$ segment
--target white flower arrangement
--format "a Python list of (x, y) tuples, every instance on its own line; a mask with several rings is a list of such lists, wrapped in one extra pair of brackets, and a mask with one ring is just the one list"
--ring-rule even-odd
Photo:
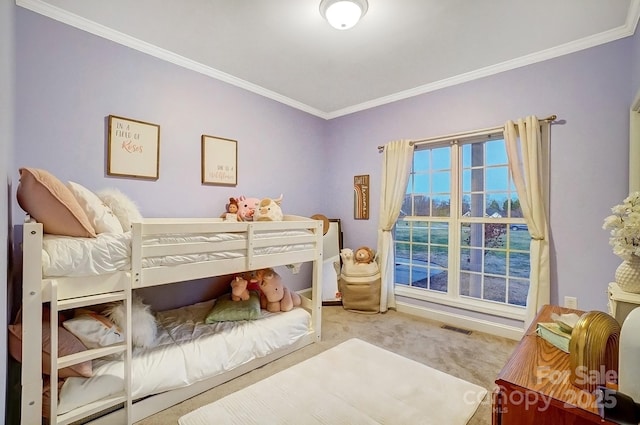
[(610, 230), (610, 236), (609, 243), (613, 248), (613, 252), (624, 260), (629, 260), (636, 256), (640, 257), (640, 192), (634, 192), (624, 199), (622, 204), (611, 207), (612, 214), (604, 219), (603, 229)]

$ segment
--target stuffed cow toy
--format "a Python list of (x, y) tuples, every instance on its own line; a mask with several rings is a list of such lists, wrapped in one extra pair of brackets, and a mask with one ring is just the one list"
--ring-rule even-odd
[(260, 300), (261, 308), (265, 309), (270, 312), (289, 311), (301, 304), (301, 296), (294, 291), (289, 290), (283, 283), (279, 274), (270, 268), (259, 270), (257, 274), (260, 285)]
[(277, 199), (265, 198), (261, 200), (258, 207), (255, 211), (254, 216), (254, 221), (283, 221), (283, 213), (280, 204), (283, 196)]

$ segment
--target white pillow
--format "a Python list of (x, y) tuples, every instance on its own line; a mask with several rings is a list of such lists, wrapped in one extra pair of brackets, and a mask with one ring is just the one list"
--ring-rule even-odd
[[(155, 343), (157, 331), (157, 326), (155, 317), (151, 310), (150, 306), (144, 304), (138, 296), (134, 294), (132, 298), (132, 345), (135, 347), (152, 347)], [(103, 314), (109, 319), (122, 329), (126, 329), (126, 316), (123, 301), (109, 305), (105, 310)]]
[(117, 189), (104, 189), (96, 193), (97, 195), (113, 212), (120, 222), (123, 229), (126, 232), (131, 230), (131, 223), (134, 221), (140, 221), (142, 216), (134, 202), (127, 196)]
[(83, 186), (74, 182), (68, 181), (67, 186), (74, 196), (89, 219), (94, 228), (97, 233), (123, 233), (123, 228), (120, 222), (111, 209), (95, 194)]
[(124, 337), (123, 333), (119, 327), (105, 317), (94, 312), (83, 310), (80, 314), (76, 314), (74, 318), (64, 321), (61, 325), (79, 339), (87, 348), (91, 349), (109, 346), (124, 341)]

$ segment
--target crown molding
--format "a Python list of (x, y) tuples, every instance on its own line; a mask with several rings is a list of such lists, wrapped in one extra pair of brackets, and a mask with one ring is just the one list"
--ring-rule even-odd
[(328, 113), (327, 119), (331, 119), (380, 106), (459, 84), (482, 78), (573, 53), (630, 36), (634, 34), (640, 15), (640, 0), (633, 0), (630, 5), (629, 11), (625, 25), (597, 34), (558, 46), (514, 59), (448, 78), (366, 102)]
[(329, 112), (322, 111), (280, 94), (158, 47), (69, 12), (40, 0), (16, 0), (16, 5), (106, 39), (202, 74), (244, 89), (323, 119), (328, 120), (434, 91), (551, 59), (603, 44), (633, 35), (640, 17), (640, 0), (631, 0), (625, 25), (552, 48), (455, 76), (341, 109)]

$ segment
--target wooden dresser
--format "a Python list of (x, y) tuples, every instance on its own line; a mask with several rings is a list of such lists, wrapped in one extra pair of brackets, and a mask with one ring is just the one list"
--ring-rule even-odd
[(536, 323), (543, 321), (551, 321), (551, 313), (585, 313), (581, 311), (546, 305), (539, 313), (495, 381), (497, 386), (492, 398), (492, 425), (548, 425), (613, 424), (601, 419), (598, 413), (595, 396), (570, 384), (570, 364), (568, 355), (536, 335)]

